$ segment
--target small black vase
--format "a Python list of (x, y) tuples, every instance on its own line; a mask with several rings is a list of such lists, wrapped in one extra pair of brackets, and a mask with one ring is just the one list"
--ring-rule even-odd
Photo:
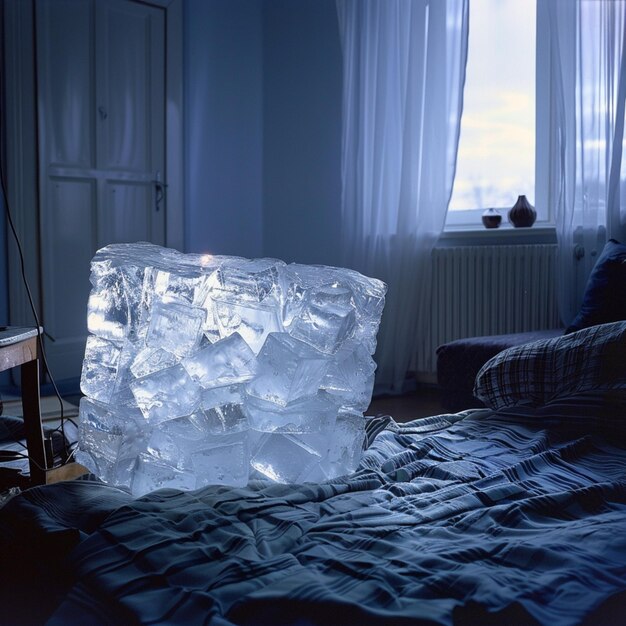
[(483, 212), (482, 217), (482, 222), (485, 227), (489, 229), (494, 228), (499, 228), (502, 218), (502, 216), (493, 208), (489, 208)]
[(528, 201), (525, 195), (520, 195), (514, 206), (509, 210), (508, 215), (509, 220), (515, 228), (522, 227), (529, 227), (533, 225), (536, 219), (536, 212), (533, 206)]

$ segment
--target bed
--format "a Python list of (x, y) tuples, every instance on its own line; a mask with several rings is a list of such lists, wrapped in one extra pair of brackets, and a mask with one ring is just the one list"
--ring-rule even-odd
[(470, 624), (620, 624), (626, 621), (626, 321), (592, 327), (572, 334), (509, 349), (488, 362), (478, 374), (475, 391), (488, 407), (429, 417), (398, 425), (389, 415), (369, 418), (367, 447), (357, 472), (322, 484), (280, 485), (253, 479), (246, 488), (208, 487), (195, 491), (159, 490), (137, 499), (93, 477), (29, 489), (10, 499), (0, 511), (0, 545), (3, 573), (0, 623), (98, 624), (335, 625)]

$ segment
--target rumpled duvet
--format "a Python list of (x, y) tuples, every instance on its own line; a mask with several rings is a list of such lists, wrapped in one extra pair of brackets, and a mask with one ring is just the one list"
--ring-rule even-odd
[[(486, 409), (433, 417), (399, 425), (387, 417), (355, 473), (323, 484), (279, 485), (255, 480), (245, 488), (208, 487), (191, 493), (164, 489), (134, 500), (128, 494), (91, 478), (28, 490), (8, 502), (0, 512), (3, 554), (21, 559), (22, 572), (9, 572), (2, 605), (6, 620), (21, 618), (21, 623), (80, 624), (353, 625), (452, 624), (618, 624), (626, 622), (626, 415), (585, 396), (537, 409), (520, 407), (496, 412)], [(25, 591), (22, 580), (38, 581)]]

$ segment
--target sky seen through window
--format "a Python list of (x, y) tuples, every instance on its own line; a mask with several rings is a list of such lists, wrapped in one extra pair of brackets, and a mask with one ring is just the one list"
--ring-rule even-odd
[(534, 205), (535, 187), (535, 72), (536, 4), (533, 0), (471, 0), (470, 7), (469, 38), (463, 113), (462, 117), (455, 182), (449, 209), (453, 211), (490, 208), (509, 209), (515, 202), (519, 194), (525, 194), (530, 202)]

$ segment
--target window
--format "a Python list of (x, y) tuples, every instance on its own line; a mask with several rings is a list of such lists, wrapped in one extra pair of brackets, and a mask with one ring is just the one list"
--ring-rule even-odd
[(537, 5), (529, 0), (472, 0), (470, 7), (468, 54), (456, 175), (447, 220), (447, 227), (482, 227), (480, 216), (486, 208), (498, 208), (503, 218), (503, 224), (507, 223), (507, 211), (523, 193), (538, 210), (538, 221), (546, 221), (549, 217), (545, 209), (536, 199), (536, 123), (536, 55)]

